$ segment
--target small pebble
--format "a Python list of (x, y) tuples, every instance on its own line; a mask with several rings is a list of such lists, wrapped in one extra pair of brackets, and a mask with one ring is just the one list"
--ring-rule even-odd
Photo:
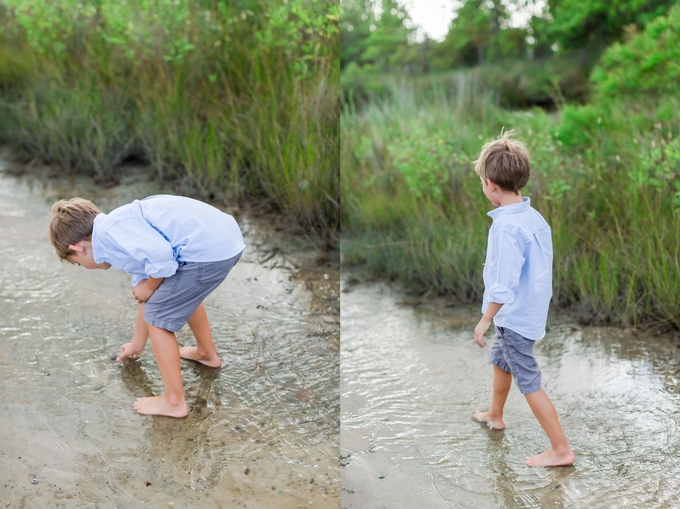
[(32, 481), (31, 479), (31, 484), (38, 484), (39, 480), (38, 482), (38, 479), (33, 479)]

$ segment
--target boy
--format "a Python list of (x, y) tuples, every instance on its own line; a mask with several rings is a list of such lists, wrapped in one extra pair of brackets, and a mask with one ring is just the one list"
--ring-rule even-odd
[[(192, 360), (213, 368), (220, 368), (221, 362), (215, 348), (203, 301), (225, 278), (238, 261), (245, 246), (240, 229), (233, 217), (211, 206), (196, 200), (179, 196), (157, 195), (119, 207), (107, 215), (102, 213), (88, 200), (77, 198), (55, 202), (51, 209), (52, 218), (49, 227), (49, 236), (60, 258), (89, 269), (108, 269), (112, 266), (133, 275), (132, 281), (134, 298), (139, 303), (135, 333), (131, 342), (123, 345), (118, 361), (141, 356), (149, 336), (164, 386), (164, 395), (137, 399), (132, 407), (141, 414), (182, 418), (189, 411), (185, 401), (180, 370), (180, 358)], [(179, 347), (174, 333), (187, 323), (194, 334), (197, 347)]]
[(541, 372), (533, 354), (534, 341), (544, 338), (549, 304), (552, 296), (552, 244), (550, 227), (541, 215), (531, 207), (529, 198), (523, 198), (520, 191), (528, 182), (530, 171), (530, 159), (525, 145), (513, 139), (511, 130), (484, 146), (475, 165), (475, 171), (480, 176), (484, 194), (497, 208), (487, 214), (494, 220), (488, 235), (488, 245), (483, 275), (485, 287), (482, 309), (483, 316), (474, 331), (474, 341), (484, 349), (483, 339), (493, 319), (497, 334), (491, 350), (491, 362), (494, 366), (492, 403), (488, 411), (473, 413), (475, 421), (486, 423), (492, 429), (504, 429), (503, 410), (513, 378), (551, 442), (551, 449), (538, 455), (525, 459), (528, 466), (561, 466), (573, 464), (575, 456), (567, 441), (552, 403), (541, 387)]

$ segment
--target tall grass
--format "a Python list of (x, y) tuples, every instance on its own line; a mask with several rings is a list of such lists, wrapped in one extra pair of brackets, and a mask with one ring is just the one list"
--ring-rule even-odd
[(39, 159), (76, 173), (87, 173), (104, 180), (115, 180), (126, 162), (132, 159), (149, 163), (160, 177), (176, 179), (190, 185), (208, 199), (261, 202), (291, 218), (302, 228), (320, 231), (327, 244), (333, 244), (339, 225), (339, 134), (338, 5), (328, 0), (240, 0), (236, 2), (199, 0), (95, 1), (57, 0), (3, 0), (0, 4), (0, 140), (25, 157)]
[(492, 207), (484, 196), (472, 163), (484, 143), (498, 135), (502, 127), (517, 129), (532, 155), (532, 176), (524, 193), (551, 224), (555, 251), (553, 304), (574, 311), (586, 322), (620, 324), (660, 323), (680, 329), (680, 118), (667, 114), (680, 106), (675, 98), (633, 105), (611, 101), (595, 107), (568, 107), (556, 115), (537, 109), (516, 113), (498, 108), (496, 99), (467, 74), (461, 74), (456, 85), (423, 96), (403, 84), (395, 84), (387, 99), (369, 101), (358, 112), (348, 105), (341, 117), (341, 180), (344, 263), (365, 266), (370, 272), (400, 280), (417, 292), (435, 292), (465, 303), (481, 302), (482, 268), (490, 219), (485, 214)]

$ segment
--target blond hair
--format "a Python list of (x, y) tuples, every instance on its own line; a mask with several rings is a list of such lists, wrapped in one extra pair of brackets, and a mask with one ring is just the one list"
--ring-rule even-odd
[(524, 143), (513, 138), (516, 133), (512, 130), (507, 131), (501, 131), (499, 138), (484, 145), (478, 158), (475, 162), (475, 171), (482, 179), (488, 179), (504, 190), (517, 193), (528, 183), (530, 172), (530, 159), (528, 151)]
[(102, 212), (90, 201), (82, 198), (74, 198), (70, 200), (60, 200), (54, 203), (50, 209), (51, 219), (49, 226), (49, 238), (61, 260), (68, 260), (67, 256), (76, 253), (68, 247), (82, 240), (91, 240), (93, 230), (94, 218)]

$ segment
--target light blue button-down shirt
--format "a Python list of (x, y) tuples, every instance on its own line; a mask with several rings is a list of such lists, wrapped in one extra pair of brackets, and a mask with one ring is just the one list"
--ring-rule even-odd
[(482, 314), (491, 302), (504, 304), (494, 318), (495, 326), (505, 327), (531, 340), (538, 340), (544, 337), (549, 305), (552, 295), (552, 267), (553, 251), (550, 227), (541, 214), (531, 207), (529, 198), (524, 197), (523, 202), (496, 208), (487, 214), (494, 220), (488, 236), (488, 245), (483, 275), (485, 287), (482, 309)]
[(107, 214), (100, 214), (95, 217), (92, 237), (93, 255), (96, 263), (109, 263), (114, 267), (133, 275), (132, 282), (133, 286), (149, 276), (157, 278), (168, 278), (178, 270), (179, 262), (212, 262), (226, 260), (240, 253), (245, 247), (240, 229), (234, 218), (218, 209), (200, 201), (185, 197), (166, 195), (156, 195), (122, 206)]

